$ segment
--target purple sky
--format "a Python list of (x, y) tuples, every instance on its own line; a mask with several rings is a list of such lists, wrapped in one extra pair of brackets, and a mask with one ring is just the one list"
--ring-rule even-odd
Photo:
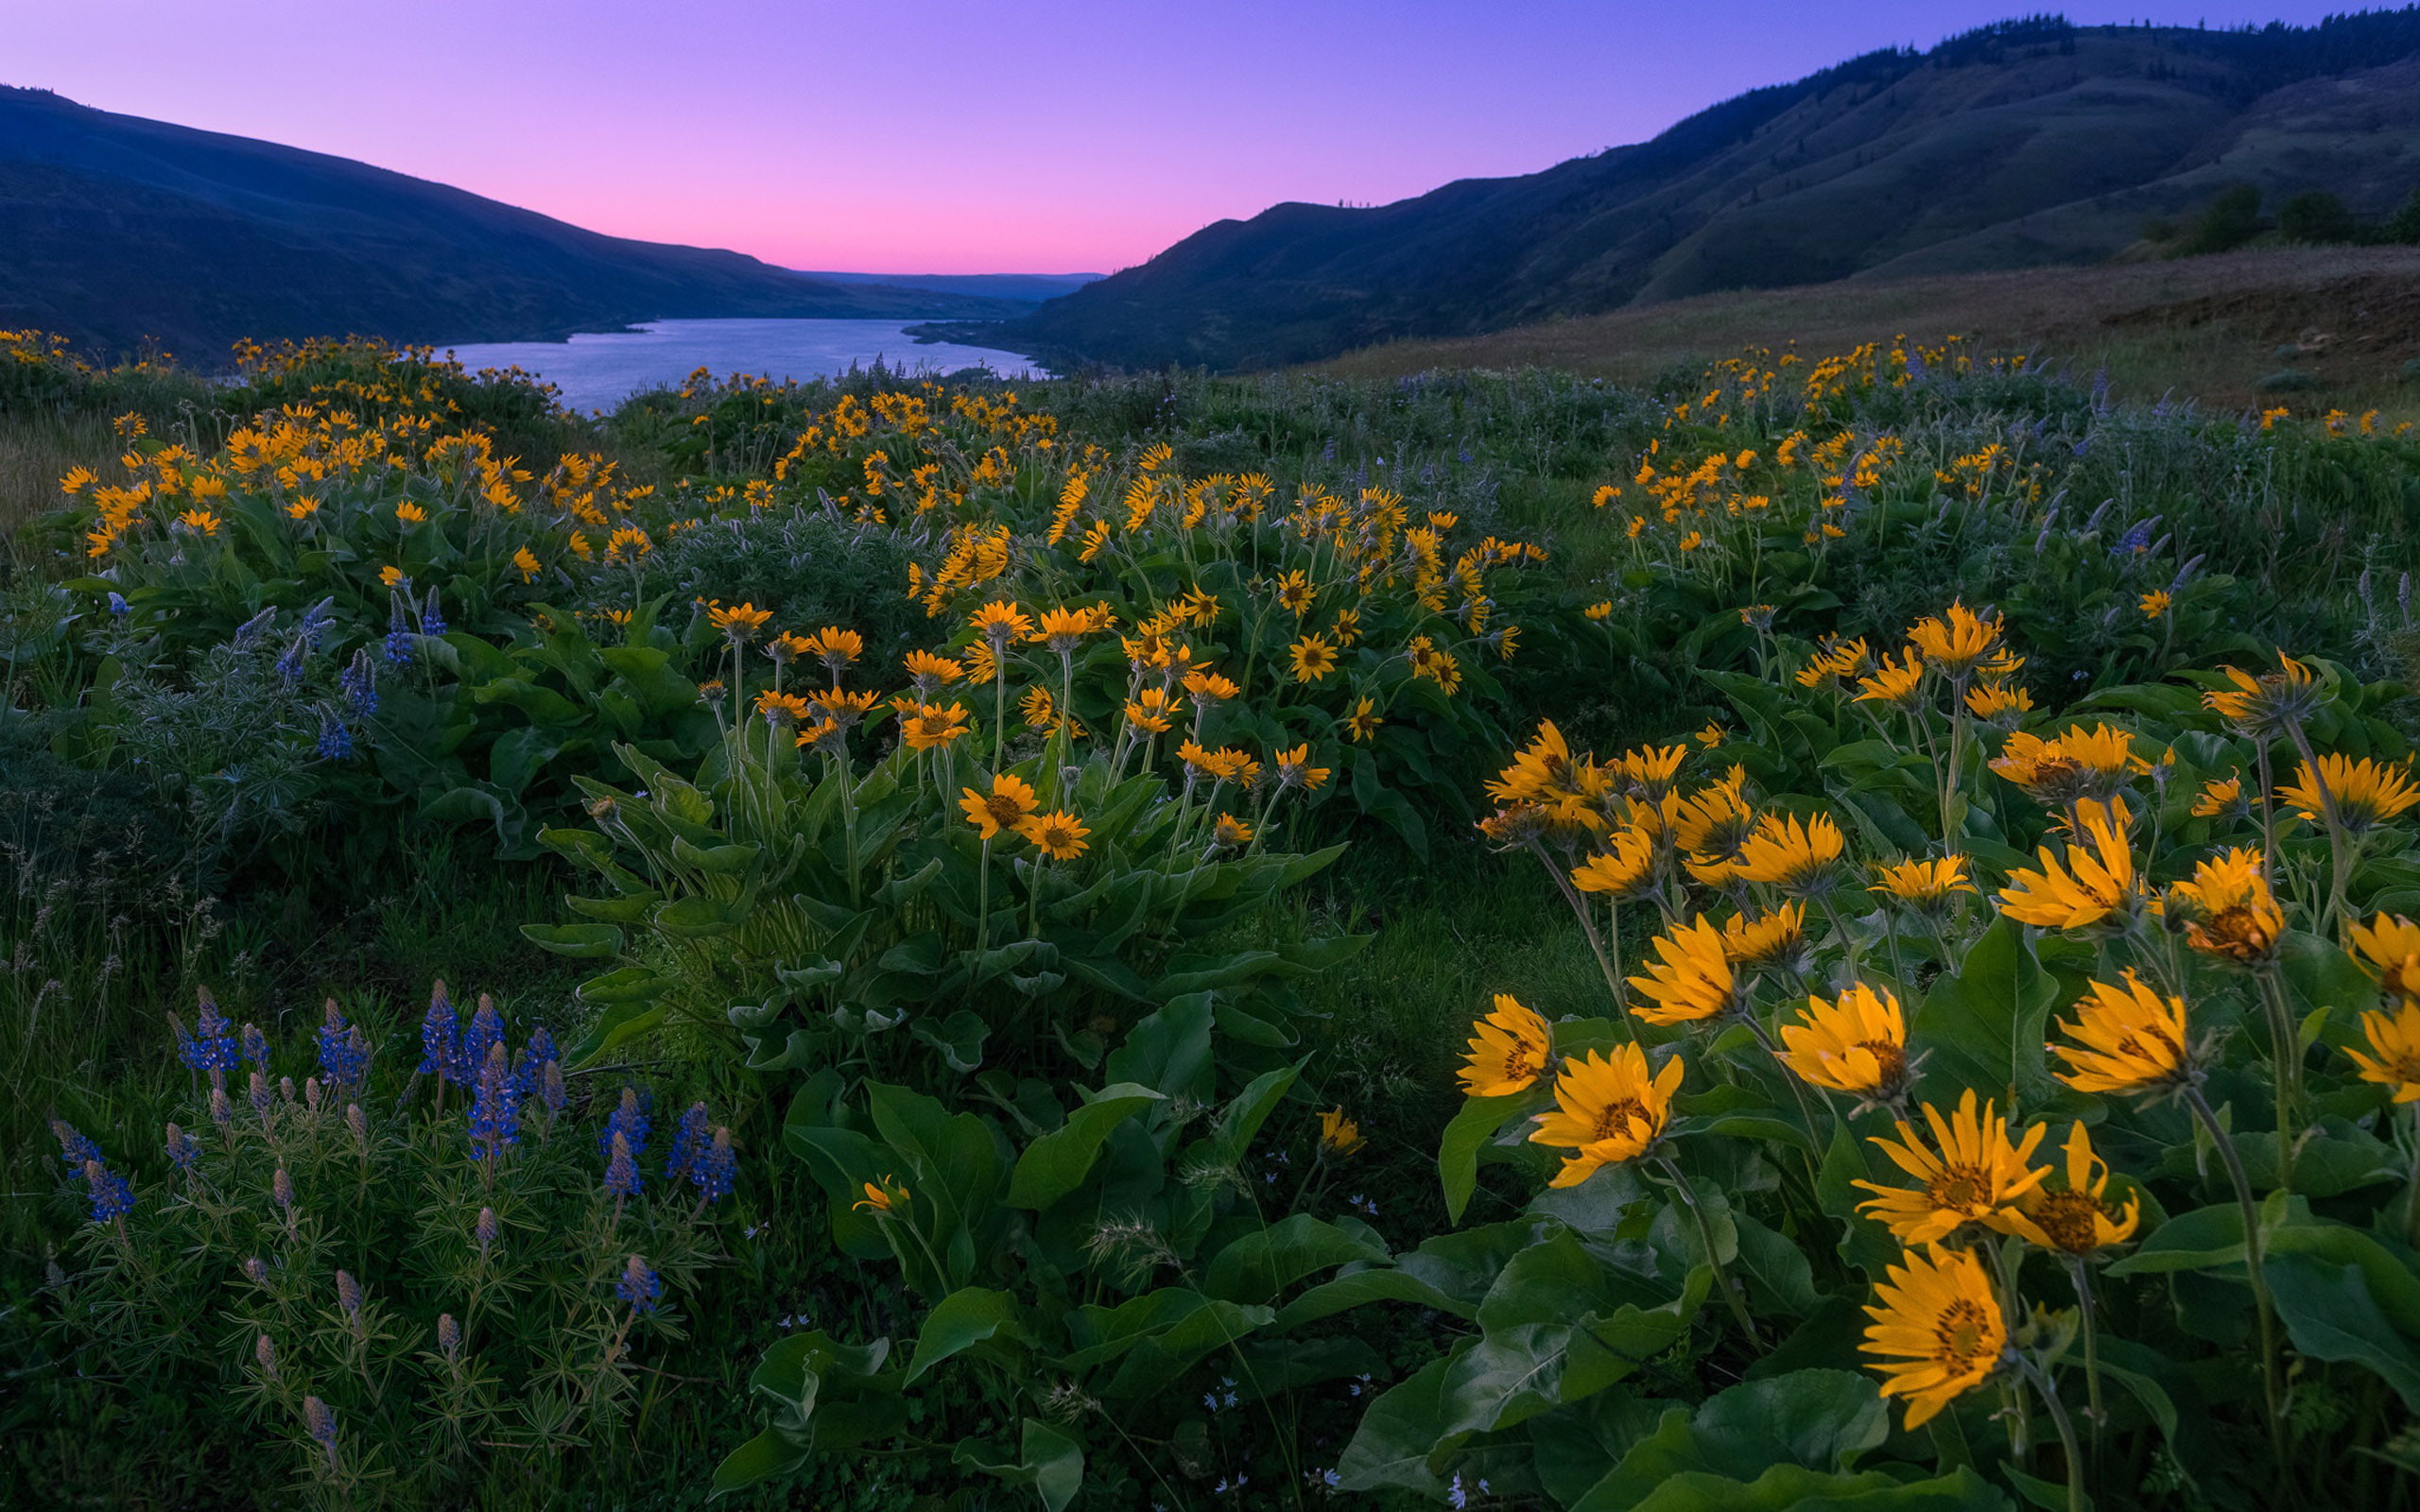
[[(2042, 7), (2044, 0), (1478, 0), (1459, 5), (1422, 0), (1080, 0), (1024, 7), (970, 0), (1, 0), (0, 82), (51, 88), (89, 105), (359, 158), (623, 235), (735, 248), (789, 266), (908, 272), (1108, 270), (1136, 262), (1214, 219), (1251, 215), (1278, 200), (1386, 202), (1463, 177), (1518, 173), (1647, 136), (1705, 104), (1890, 43), (1931, 44), (1946, 33)], [(2351, 0), (2132, 0), (2067, 9), (2078, 23), (2311, 21)]]

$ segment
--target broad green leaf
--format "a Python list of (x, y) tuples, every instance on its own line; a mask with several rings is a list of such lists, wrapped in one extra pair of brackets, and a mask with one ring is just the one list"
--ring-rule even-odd
[(1209, 1296), (1245, 1303), (1268, 1302), (1288, 1286), (1312, 1273), (1352, 1262), (1381, 1263), (1389, 1258), (1384, 1246), (1307, 1213), (1294, 1213), (1265, 1228), (1249, 1233), (1224, 1246), (1210, 1263), (1201, 1286)]
[(1005, 1293), (980, 1287), (963, 1287), (946, 1297), (925, 1316), (904, 1383), (911, 1385), (938, 1364), (981, 1343), (998, 1337), (1015, 1338), (1020, 1334), (1015, 1299)]
[(520, 929), (523, 936), (554, 954), (580, 958), (603, 958), (617, 955), (623, 947), (623, 930), (611, 923), (562, 925), (523, 924)]
[(1492, 1140), (1506, 1122), (1527, 1108), (1535, 1099), (1526, 1092), (1498, 1097), (1467, 1097), (1443, 1132), (1437, 1162), (1449, 1222), (1459, 1223), (1476, 1189), (1479, 1151)]
[(1103, 1142), (1117, 1125), (1155, 1102), (1166, 1101), (1162, 1093), (1132, 1083), (1120, 1083), (1102, 1089), (1093, 1099), (1069, 1113), (1064, 1125), (1034, 1140), (1017, 1160), (1006, 1200), (1011, 1206), (1037, 1210), (1050, 1207), (1081, 1185), (1097, 1160)]
[(1443, 1432), (1447, 1375), (1458, 1361), (1453, 1354), (1431, 1362), (1373, 1400), (1337, 1464), (1342, 1489), (1359, 1491), (1392, 1486), (1435, 1498), (1445, 1489), (1436, 1468), (1469, 1437), (1468, 1434)]

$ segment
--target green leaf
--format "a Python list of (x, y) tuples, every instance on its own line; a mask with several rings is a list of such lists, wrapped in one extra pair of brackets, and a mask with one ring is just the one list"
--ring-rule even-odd
[[(1870, 1376), (1820, 1367), (1748, 1382), (1713, 1395), (1692, 1415), (1685, 1409), (1669, 1409), (1655, 1432), (1634, 1447), (1611, 1471), (1574, 1504), (1573, 1512), (1603, 1512), (1650, 1504), (1696, 1507), (1708, 1504), (1693, 1498), (1650, 1503), (1649, 1498), (1678, 1478), (1699, 1471), (1728, 1483), (1736, 1506), (1795, 1505), (1752, 1499), (1738, 1487), (1781, 1466), (1802, 1472), (1785, 1480), (1804, 1486), (1848, 1471), (1860, 1455), (1881, 1444), (1890, 1433), (1889, 1414)], [(1712, 1479), (1695, 1490), (1714, 1489)]]
[(936, 1365), (994, 1337), (1021, 1337), (1015, 1301), (1008, 1294), (980, 1287), (964, 1287), (951, 1293), (925, 1316), (904, 1383), (912, 1385)]
[(1213, 1071), (1211, 1033), (1214, 1014), (1210, 995), (1201, 994), (1171, 1001), (1136, 1022), (1107, 1060), (1106, 1074), (1113, 1082), (1131, 1083), (1156, 1090), (1167, 1096), (1206, 1100), (1211, 1091)]
[(2290, 1253), (2264, 1256), (2264, 1271), (2277, 1313), (2299, 1353), (2317, 1359), (2356, 1363), (2375, 1372), (2401, 1397), (2408, 1411), (2420, 1411), (2420, 1352), (2379, 1306), (2359, 1263), (2333, 1263), (2312, 1255)]
[(778, 1430), (768, 1428), (725, 1457), (714, 1471), (710, 1488), (710, 1500), (770, 1480), (793, 1474), (811, 1457), (811, 1449)]
[(1957, 972), (1937, 978), (1910, 1026), (1910, 1039), (1932, 1049), (1923, 1075), (1928, 1100), (1946, 1106), (1957, 1099), (1942, 1089), (1972, 1088), (1981, 1097), (1997, 1099), (2006, 1112), (2013, 1104), (2031, 1106), (2047, 1100), (2057, 1089), (2048, 1076), (2045, 1049), (2046, 1025), (2059, 990), (2055, 979), (2044, 971), (2026, 944), (2021, 927), (2004, 917), (1995, 920), (1967, 952)]
[(523, 924), (520, 929), (524, 936), (555, 954), (580, 958), (606, 958), (620, 954), (624, 940), (623, 930), (611, 923), (562, 925)]
[(1522, 1112), (1531, 1100), (1527, 1093), (1514, 1093), (1501, 1097), (1467, 1097), (1443, 1132), (1437, 1162), (1449, 1222), (1459, 1223), (1476, 1189), (1479, 1152), (1508, 1121)]
[(1244, 1235), (1223, 1247), (1209, 1264), (1201, 1286), (1211, 1297), (1255, 1304), (1272, 1300), (1280, 1291), (1312, 1273), (1353, 1262), (1376, 1263), (1388, 1260), (1388, 1251), (1372, 1238), (1350, 1232), (1308, 1213), (1295, 1213), (1267, 1228)]
[(1164, 1094), (1134, 1083), (1120, 1083), (1102, 1089), (1094, 1098), (1070, 1113), (1064, 1125), (1031, 1142), (1016, 1163), (1006, 1200), (1011, 1206), (1034, 1210), (1047, 1209), (1077, 1189), (1089, 1175), (1104, 1142), (1116, 1125), (1152, 1103), (1166, 1101)]
[(1445, 1486), (1436, 1472), (1437, 1464), (1456, 1451), (1470, 1435), (1443, 1431), (1447, 1375), (1456, 1364), (1455, 1354), (1433, 1361), (1374, 1400), (1337, 1464), (1342, 1489), (1360, 1491), (1393, 1486), (1432, 1497), (1442, 1495)]

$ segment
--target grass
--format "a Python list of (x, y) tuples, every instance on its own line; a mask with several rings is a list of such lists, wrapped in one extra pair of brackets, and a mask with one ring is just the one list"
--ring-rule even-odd
[[(1308, 370), (1336, 377), (1385, 378), (1440, 369), (1547, 368), (1635, 386), (1753, 347), (1822, 354), (1901, 335), (1930, 344), (1956, 335), (1988, 351), (2038, 352), (2055, 357), (2086, 382), (2103, 370), (2118, 391), (2149, 398), (2169, 393), (2230, 410), (2271, 402), (2258, 387), (2261, 377), (2288, 368), (2313, 374), (2320, 387), (2290, 398), (2293, 408), (2380, 409), (2394, 421), (2420, 415), (2420, 386), (2401, 379), (2402, 366), (2420, 353), (2420, 248), (2265, 249), (2173, 261), (1887, 281), (1856, 279), (1806, 287), (1713, 294), (1449, 340), (1398, 342), (1350, 352)], [(2282, 358), (2279, 348), (2314, 336), (2311, 352)]]

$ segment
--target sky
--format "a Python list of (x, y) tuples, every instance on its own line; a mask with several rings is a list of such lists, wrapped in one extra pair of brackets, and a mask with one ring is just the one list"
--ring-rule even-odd
[[(1518, 174), (1651, 135), (1699, 108), (1885, 45), (1930, 45), (1947, 33), (2047, 7), (2044, 0), (1076, 0), (1047, 5), (959, 0), (0, 0), (0, 83), (50, 88), (90, 106), (337, 154), (466, 189), (616, 235), (736, 249), (789, 267), (906, 273), (1107, 271), (1133, 264), (1216, 219), (1249, 216), (1277, 201), (1386, 203), (1463, 177)], [(2348, 0), (2126, 0), (2113, 8), (2067, 7), (2076, 23), (2313, 22)]]

